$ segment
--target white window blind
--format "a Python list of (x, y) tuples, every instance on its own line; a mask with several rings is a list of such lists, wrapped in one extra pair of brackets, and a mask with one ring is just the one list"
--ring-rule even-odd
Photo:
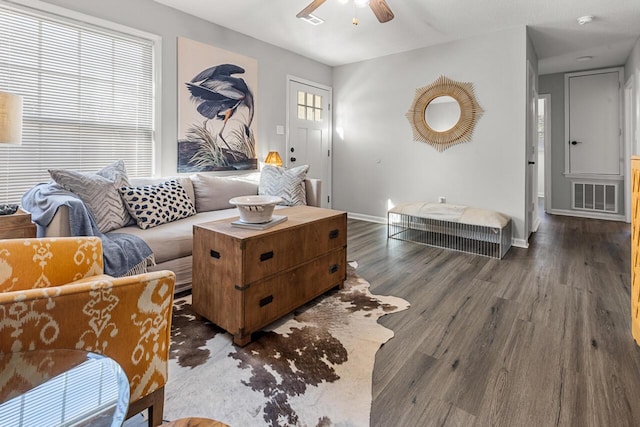
[(151, 176), (153, 172), (153, 103), (154, 83), (153, 60), (154, 41), (114, 31), (82, 22), (46, 14), (11, 8), (0, 4), (0, 89), (23, 96), (23, 138), (21, 146), (0, 144), (0, 202), (19, 203), (23, 193), (37, 183), (49, 181), (48, 169), (61, 168), (94, 172), (119, 159), (123, 159), (130, 176)]

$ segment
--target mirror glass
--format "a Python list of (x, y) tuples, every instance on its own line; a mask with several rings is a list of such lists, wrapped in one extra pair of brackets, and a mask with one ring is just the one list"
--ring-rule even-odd
[(425, 121), (432, 129), (438, 132), (442, 132), (447, 131), (453, 128), (459, 120), (461, 111), (459, 103), (452, 96), (440, 96), (435, 98), (430, 102), (425, 110)]

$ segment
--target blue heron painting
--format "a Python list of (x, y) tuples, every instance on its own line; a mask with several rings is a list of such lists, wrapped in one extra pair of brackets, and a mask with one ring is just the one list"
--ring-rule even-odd
[(220, 64), (202, 70), (189, 81), (184, 83), (188, 91), (191, 100), (202, 119), (201, 123), (193, 123), (186, 133), (186, 138), (179, 141), (178, 172), (211, 170), (240, 169), (254, 169), (257, 164), (255, 138), (251, 128), (255, 113), (254, 96), (251, 89), (240, 75), (245, 73), (245, 68), (232, 64)]

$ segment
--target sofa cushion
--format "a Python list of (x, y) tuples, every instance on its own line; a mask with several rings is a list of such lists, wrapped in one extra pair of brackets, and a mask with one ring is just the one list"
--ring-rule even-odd
[(306, 190), (304, 182), (308, 168), (308, 164), (288, 169), (283, 168), (270, 165), (265, 165), (262, 169), (260, 177), (259, 194), (263, 195), (280, 196), (283, 200), (283, 205), (291, 206), (298, 205), (306, 205)]
[(152, 229), (141, 229), (135, 225), (112, 231), (115, 233), (124, 233), (136, 235), (144, 240), (154, 253), (154, 256), (157, 264), (191, 255), (193, 243), (193, 226), (202, 223), (239, 216), (236, 208), (204, 212), (173, 222), (160, 225)]
[(119, 189), (121, 195), (130, 214), (136, 221), (139, 227), (143, 229), (151, 228), (166, 223), (194, 215), (196, 213), (194, 205), (183, 187), (179, 184), (177, 180), (170, 180), (162, 184), (136, 187), (132, 187), (124, 186)]
[(196, 174), (191, 177), (194, 189), (196, 204), (196, 212), (203, 212), (215, 210), (234, 208), (229, 202), (230, 199), (239, 196), (254, 195), (258, 194), (258, 181), (253, 179), (249, 176), (215, 176), (200, 174)]
[(100, 231), (105, 232), (122, 227), (131, 223), (131, 217), (123, 203), (118, 190), (121, 186), (128, 186), (129, 182), (124, 163), (121, 159), (95, 173), (89, 173), (63, 169), (49, 169), (49, 174), (56, 183), (65, 189), (74, 193), (83, 201), (92, 214)]

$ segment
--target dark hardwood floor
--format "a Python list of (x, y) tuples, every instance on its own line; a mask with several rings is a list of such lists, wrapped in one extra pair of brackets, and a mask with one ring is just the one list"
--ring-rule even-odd
[(532, 237), (529, 249), (511, 248), (503, 261), (463, 254), (396, 240), (386, 240), (386, 225), (349, 220), (348, 258), (359, 262), (358, 274), (370, 282), (374, 293), (398, 296), (411, 302), (410, 310), (383, 317), (379, 322), (395, 331), (395, 336), (377, 352), (373, 381), (371, 426), (640, 426), (640, 350), (633, 341), (630, 329), (630, 226), (624, 223), (546, 215), (542, 213), (542, 226)]

